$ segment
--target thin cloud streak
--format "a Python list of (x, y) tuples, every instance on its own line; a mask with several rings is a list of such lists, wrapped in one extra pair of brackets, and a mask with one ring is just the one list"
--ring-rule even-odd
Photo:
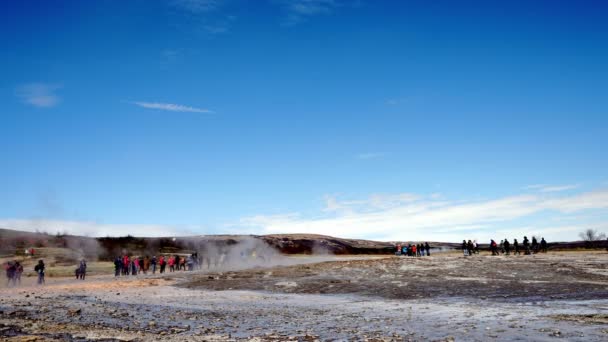
[(211, 110), (176, 104), (168, 103), (148, 102), (136, 101), (131, 103), (143, 108), (160, 110), (176, 112), (183, 112), (204, 113), (214, 113)]
[(34, 83), (30, 83), (19, 86), (16, 90), (16, 96), (20, 98), (23, 103), (41, 108), (48, 108), (53, 107), (59, 104), (62, 100), (54, 93), (62, 87), (56, 84)]
[(536, 190), (538, 191), (547, 193), (548, 192), (558, 192), (576, 189), (580, 187), (580, 184), (558, 185), (533, 184), (535, 185), (531, 185), (524, 187), (524, 189), (529, 190)]

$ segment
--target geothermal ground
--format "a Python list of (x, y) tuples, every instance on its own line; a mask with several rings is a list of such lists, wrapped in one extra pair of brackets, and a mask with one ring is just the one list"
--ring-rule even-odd
[(469, 257), (448, 253), (420, 258), (396, 257), (310, 259), (300, 258), (292, 265), (219, 272), (215, 271), (178, 272), (162, 275), (115, 278), (111, 275), (92, 276), (81, 282), (67, 278), (51, 278), (41, 287), (25, 284), (19, 288), (0, 288), (0, 338), (7, 340), (64, 340), (85, 341), (150, 340), (179, 341), (228, 340), (283, 341), (343, 340), (398, 341), (447, 340), (472, 341), (531, 340), (608, 341), (608, 252), (552, 252), (532, 256), (490, 256), (486, 254)]

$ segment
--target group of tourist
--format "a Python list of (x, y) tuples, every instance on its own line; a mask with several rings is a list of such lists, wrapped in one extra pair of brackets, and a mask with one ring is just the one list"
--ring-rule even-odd
[(413, 257), (430, 256), (430, 250), (431, 248), (428, 242), (421, 244), (423, 243), (417, 244), (397, 244), (396, 249), (396, 255), (400, 255)]
[[(490, 250), (492, 253), (492, 255), (499, 255), (501, 254), (510, 255), (512, 250), (514, 255), (520, 255), (522, 250), (517, 239), (513, 239), (513, 243), (510, 243), (508, 239), (500, 240), (500, 244), (498, 244), (493, 240), (491, 240), (490, 245)], [(547, 244), (546, 240), (542, 236), (540, 243), (534, 235), (531, 242), (525, 235), (522, 242), (523, 251), (525, 255), (535, 254), (540, 252), (547, 253)]]
[[(547, 243), (543, 236), (539, 242), (536, 237), (532, 237), (531, 243), (527, 236), (524, 236), (521, 247), (517, 239), (514, 239), (512, 243), (507, 239), (501, 240), (499, 244), (495, 240), (491, 239), (489, 248), (493, 256), (503, 254), (510, 255), (512, 251), (514, 255), (520, 255), (523, 249), (524, 256), (525, 255), (535, 254), (540, 252), (547, 253)], [(479, 248), (476, 241), (467, 240), (463, 240), (461, 246), (464, 256), (468, 256), (479, 253)]]
[(115, 270), (115, 276), (117, 277), (121, 275), (126, 276), (131, 275), (135, 276), (142, 273), (147, 275), (149, 271), (155, 275), (158, 267), (159, 273), (165, 273), (168, 265), (169, 272), (184, 270), (192, 271), (196, 268), (200, 268), (200, 262), (197, 253), (195, 253), (187, 256), (173, 255), (162, 255), (158, 258), (154, 255), (151, 259), (147, 256), (143, 257), (136, 256), (130, 257), (126, 254), (122, 257), (118, 257), (114, 260)]
[(21, 284), (21, 276), (24, 270), (22, 266), (17, 260), (7, 262), (4, 266), (6, 272), (7, 280), (7, 287), (15, 286)]
[(479, 246), (476, 240), (467, 240), (469, 241), (463, 240), (461, 247), (462, 247), (463, 253), (465, 256), (469, 256), (475, 254), (479, 254)]
[[(21, 278), (24, 271), (23, 265), (19, 261), (15, 260), (14, 261), (10, 261), (4, 264), (7, 280), (7, 287), (9, 287), (21, 285)], [(39, 260), (37, 264), (34, 269), (38, 276), (37, 284), (44, 284), (45, 266), (43, 260)]]

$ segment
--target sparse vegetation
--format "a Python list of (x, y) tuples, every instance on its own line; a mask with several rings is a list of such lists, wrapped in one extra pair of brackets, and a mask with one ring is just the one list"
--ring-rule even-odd
[(585, 243), (585, 247), (588, 248), (596, 248), (601, 247), (599, 242), (602, 240), (606, 239), (606, 235), (603, 233), (599, 232), (596, 230), (589, 228), (579, 234), (581, 238)]

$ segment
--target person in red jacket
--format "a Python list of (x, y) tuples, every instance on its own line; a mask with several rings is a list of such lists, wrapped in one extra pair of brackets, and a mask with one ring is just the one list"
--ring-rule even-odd
[(123, 258), (123, 275), (129, 275), (130, 267), (130, 261), (128, 255), (125, 254)]
[(168, 260), (168, 263), (170, 272), (174, 272), (175, 270), (175, 258), (172, 256), (170, 256)]

